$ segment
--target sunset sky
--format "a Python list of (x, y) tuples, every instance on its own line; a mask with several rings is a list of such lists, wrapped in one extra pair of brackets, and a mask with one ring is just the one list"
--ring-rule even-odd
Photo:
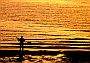
[[(75, 38), (90, 38), (90, 1), (88, 0), (1, 0), (0, 5), (0, 41), (16, 41), (16, 37), (20, 37), (22, 35), (26, 38), (32, 38), (37, 39), (35, 38), (39, 39), (39, 38), (43, 39), (46, 38), (44, 39), (52, 38), (54, 39), (55, 37), (54, 43), (55, 41), (59, 41), (61, 40), (56, 38), (69, 38), (67, 39), (72, 38), (70, 39)], [(51, 42), (54, 40), (50, 40)]]

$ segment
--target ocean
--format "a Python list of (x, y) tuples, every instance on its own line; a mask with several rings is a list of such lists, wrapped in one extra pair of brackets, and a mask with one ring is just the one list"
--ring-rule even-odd
[[(23, 1), (16, 1), (10, 0), (12, 1), (6, 0), (1, 0), (0, 5), (0, 50), (19, 50), (19, 43), (17, 40), (18, 37), (19, 39), (21, 35), (22, 36), (26, 39), (30, 39), (29, 40), (25, 40), (24, 50), (31, 51), (57, 51), (61, 52), (72, 51), (78, 51), (82, 53), (78, 53), (81, 54), (83, 53), (81, 51), (87, 52), (90, 51), (90, 20), (90, 5), (88, 0), (84, 0), (80, 1), (78, 0), (76, 1), (72, 0), (68, 1), (61, 0), (54, 3), (53, 3), (54, 1), (50, 0), (52, 1), (47, 0), (46, 2), (42, 0), (40, 1), (38, 0), (37, 2), (36, 0), (34, 1), (30, 0), (32, 1), (25, 0), (27, 1), (21, 0)], [(79, 61), (75, 63), (85, 63), (82, 59), (82, 61), (77, 60)], [(88, 59), (86, 63), (89, 63)], [(87, 55), (89, 54), (84, 53)], [(76, 61), (75, 59), (74, 63)]]

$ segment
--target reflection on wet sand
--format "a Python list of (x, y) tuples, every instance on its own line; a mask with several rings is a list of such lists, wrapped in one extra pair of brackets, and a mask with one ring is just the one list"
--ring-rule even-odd
[[(65, 63), (68, 62), (66, 63), (70, 63), (69, 59), (62, 54), (58, 54), (60, 55), (54, 56), (47, 55), (37, 56), (25, 55), (24, 54), (22, 63), (63, 63), (61, 62)], [(10, 62), (16, 62), (14, 63), (18, 62), (18, 57), (2, 57), (4, 58), (0, 58), (0, 62), (7, 62), (5, 63)]]
[(90, 60), (88, 58), (87, 60), (77, 59), (79, 60), (75, 59), (74, 61), (71, 59), (67, 57), (63, 54), (60, 54), (55, 56), (47, 55), (38, 56), (40, 55), (33, 56), (31, 55), (24, 55), (23, 57), (23, 61), (21, 62), (18, 61), (18, 57), (4, 57), (0, 58), (0, 62), (4, 63), (2, 62), (7, 63), (85, 63), (90, 62)]

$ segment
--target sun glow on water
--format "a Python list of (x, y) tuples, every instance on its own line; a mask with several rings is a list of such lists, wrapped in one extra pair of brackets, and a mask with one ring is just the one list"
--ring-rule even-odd
[[(0, 11), (1, 9), (0, 15), (1, 13), (0, 22), (0, 29), (1, 33), (0, 40), (6, 39), (5, 40), (9, 39), (12, 40), (16, 40), (16, 35), (17, 37), (23, 35), (24, 37), (33, 38), (56, 38), (54, 39), (59, 38), (88, 38), (90, 37), (90, 33), (89, 18), (88, 18), (90, 13), (89, 12), (89, 7), (88, 9), (89, 4), (87, 3), (90, 1), (86, 0), (76, 0), (78, 1), (74, 0), (1, 0), (3, 4), (4, 5), (1, 5), (2, 10), (1, 8)], [(22, 3), (23, 1), (23, 4), (17, 4), (17, 2)], [(5, 4), (3, 2), (9, 2)], [(58, 39), (54, 41), (59, 41)], [(29, 5), (27, 4), (30, 3)], [(48, 3), (46, 4), (43, 3)], [(27, 2), (29, 3), (26, 3)]]

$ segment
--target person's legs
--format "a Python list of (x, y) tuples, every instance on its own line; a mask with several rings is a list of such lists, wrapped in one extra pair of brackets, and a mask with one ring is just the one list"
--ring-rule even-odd
[(22, 45), (20, 43), (20, 51), (22, 51)]
[(23, 47), (22, 49), (23, 45), (21, 43), (20, 46), (20, 52), (19, 57), (21, 62), (23, 59)]
[(23, 47), (24, 48), (23, 44), (22, 43), (22, 51), (24, 51)]

